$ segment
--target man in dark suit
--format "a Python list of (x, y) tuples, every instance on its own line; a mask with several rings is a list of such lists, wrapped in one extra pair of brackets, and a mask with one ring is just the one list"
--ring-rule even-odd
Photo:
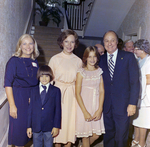
[(104, 136), (104, 146), (107, 147), (127, 147), (127, 143), (129, 128), (129, 122), (130, 116), (134, 115), (136, 110), (136, 105), (138, 100), (139, 92), (139, 71), (136, 59), (135, 58), (133, 53), (131, 53), (120, 50), (117, 49), (118, 39), (117, 34), (113, 31), (108, 31), (104, 36), (103, 38), (104, 46), (107, 51), (107, 53), (106, 53), (102, 56), (101, 57), (99, 65), (102, 68), (103, 72), (103, 76), (105, 92), (104, 106), (103, 108), (104, 118), (104, 122), (106, 133)]

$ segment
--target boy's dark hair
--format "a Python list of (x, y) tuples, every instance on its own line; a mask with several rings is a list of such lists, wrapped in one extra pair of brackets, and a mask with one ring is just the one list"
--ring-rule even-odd
[(37, 78), (39, 81), (40, 76), (44, 75), (48, 75), (50, 78), (50, 80), (51, 82), (54, 78), (52, 70), (48, 65), (42, 65), (44, 66), (40, 66), (37, 72)]

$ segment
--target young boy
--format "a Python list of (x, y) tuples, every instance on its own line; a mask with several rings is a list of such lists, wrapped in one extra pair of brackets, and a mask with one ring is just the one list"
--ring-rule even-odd
[(33, 88), (31, 92), (30, 103), (28, 111), (28, 123), (27, 134), (30, 139), (32, 136), (32, 131), (33, 133), (33, 143), (34, 147), (42, 147), (44, 142), (44, 147), (52, 147), (53, 145), (53, 137), (57, 136), (59, 132), (59, 128), (61, 127), (61, 96), (60, 89), (50, 84), (50, 83), (53, 79), (53, 75), (52, 71), (50, 67), (46, 65), (39, 67), (37, 74), (37, 79), (41, 82), (38, 84), (40, 85), (35, 88)]

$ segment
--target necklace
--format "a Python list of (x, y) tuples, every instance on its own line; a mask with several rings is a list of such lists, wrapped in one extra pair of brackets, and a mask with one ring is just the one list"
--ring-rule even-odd
[[(27, 70), (26, 64), (24, 60), (24, 59), (23, 57), (23, 62), (25, 66), (25, 68), (27, 72), (27, 76), (30, 77), (28, 69)], [(32, 73), (31, 77), (33, 77), (33, 69), (31, 65), (31, 69)]]

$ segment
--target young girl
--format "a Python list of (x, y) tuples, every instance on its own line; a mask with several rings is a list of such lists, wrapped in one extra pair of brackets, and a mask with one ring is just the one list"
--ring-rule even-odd
[(82, 68), (78, 71), (77, 76), (75, 88), (76, 98), (78, 103), (77, 107), (76, 120), (76, 136), (80, 138), (82, 138), (83, 147), (90, 147), (90, 143), (91, 144), (100, 137), (98, 136), (105, 132), (103, 120), (103, 115), (102, 115), (104, 96), (104, 90), (102, 74), (103, 73), (102, 69), (98, 67), (98, 53), (95, 47), (87, 47), (85, 51), (83, 57), (83, 68)]

